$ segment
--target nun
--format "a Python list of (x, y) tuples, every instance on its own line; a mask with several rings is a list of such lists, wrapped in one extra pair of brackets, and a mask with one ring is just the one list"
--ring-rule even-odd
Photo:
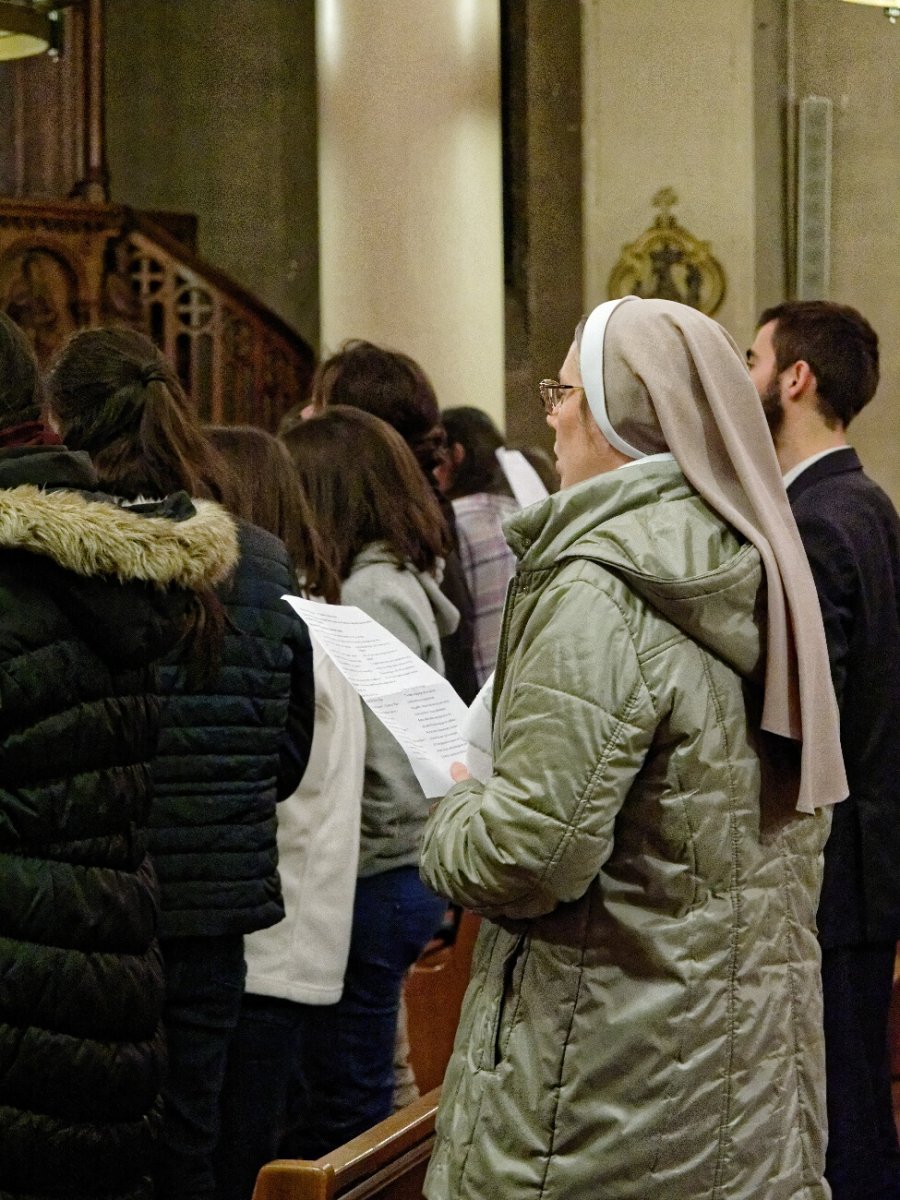
[(700, 1199), (826, 1200), (823, 1038), (815, 916), (830, 810), (847, 792), (821, 614), (758, 398), (736, 345), (725, 331), (702, 313), (671, 301), (628, 298), (600, 305), (581, 323), (558, 377), (539, 385), (561, 478), (561, 491), (511, 517), (504, 528), (519, 565), (508, 592), (493, 697), (493, 771), (483, 783), (455, 767), (457, 783), (434, 809), (425, 832), (421, 869), (428, 886), (484, 917), (453, 1055), (444, 1081), (427, 1200)]

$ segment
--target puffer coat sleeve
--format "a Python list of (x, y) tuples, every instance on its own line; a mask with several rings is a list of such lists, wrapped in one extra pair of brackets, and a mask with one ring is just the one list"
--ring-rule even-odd
[[(487, 786), (473, 780), (457, 785), (439, 805), (428, 826), (423, 849), (423, 873), (431, 887), (461, 904), (489, 917), (533, 918), (583, 894), (611, 853), (615, 820), (652, 737), (657, 718), (624, 615), (612, 598), (586, 578), (573, 582), (564, 577), (541, 594), (518, 651), (517, 681), (504, 711), (504, 743)], [(617, 663), (616, 671), (598, 670), (597, 639), (603, 629), (604, 657)], [(596, 614), (597, 622), (585, 623), (585, 611)]]

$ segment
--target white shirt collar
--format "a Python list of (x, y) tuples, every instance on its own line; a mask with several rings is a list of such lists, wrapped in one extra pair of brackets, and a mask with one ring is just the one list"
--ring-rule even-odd
[(842, 451), (852, 449), (848, 444), (829, 448), (807, 458), (790, 469), (783, 477), (784, 485), (786, 489), (808, 468), (818, 461), (831, 454)]

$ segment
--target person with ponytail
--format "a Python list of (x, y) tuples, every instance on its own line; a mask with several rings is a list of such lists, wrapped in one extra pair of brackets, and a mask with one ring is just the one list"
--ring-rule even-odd
[[(170, 1052), (163, 1129), (155, 1169), (156, 1200), (214, 1195), (213, 1153), (218, 1139), (219, 1103), (229, 1040), (239, 1017), (245, 974), (243, 935), (276, 924), (284, 915), (277, 866), (275, 802), (293, 793), (306, 767), (314, 716), (312, 650), (305, 627), (280, 598), (296, 588), (292, 565), (282, 541), (258, 527), (239, 520), (239, 557), (233, 576), (215, 592), (222, 632), (219, 660), (198, 672), (185, 658), (171, 657), (162, 670), (162, 726), (158, 753), (151, 766), (156, 797), (151, 813), (150, 845), (161, 887), (160, 935), (167, 989), (164, 1023)], [(225, 462), (209, 441), (172, 367), (147, 337), (126, 328), (79, 331), (63, 348), (47, 382), (53, 422), (71, 447), (89, 453), (105, 489), (139, 502), (179, 493), (234, 503), (234, 482)]]
[(196, 589), (207, 590), (227, 575), (237, 559), (237, 534), (231, 517), (209, 501), (134, 508), (102, 493), (88, 455), (70, 451), (43, 418), (43, 389), (35, 359), (22, 331), (0, 313), (0, 979), (0, 1190), (4, 1196), (49, 1200), (103, 1196), (105, 1200), (151, 1200), (154, 1150), (161, 1123), (165, 1048), (161, 1023), (164, 983), (156, 930), (158, 884), (148, 853), (149, 767), (161, 724), (155, 660), (207, 637)]

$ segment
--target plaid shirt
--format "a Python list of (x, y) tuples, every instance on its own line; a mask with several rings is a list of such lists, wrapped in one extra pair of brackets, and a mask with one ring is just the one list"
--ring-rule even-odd
[(474, 614), (474, 664), (480, 687), (495, 667), (507, 585), (515, 570), (516, 560), (503, 535), (501, 522), (519, 510), (515, 500), (508, 496), (478, 493), (452, 500), (456, 521), (461, 563), (472, 598)]

